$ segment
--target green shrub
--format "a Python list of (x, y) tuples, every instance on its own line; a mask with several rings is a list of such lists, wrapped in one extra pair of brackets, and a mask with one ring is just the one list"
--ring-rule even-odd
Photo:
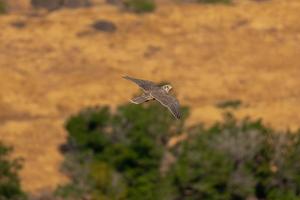
[[(270, 200), (292, 200), (300, 199), (300, 133), (279, 133), (267, 127), (259, 120), (251, 120), (247, 118), (238, 121), (231, 113), (225, 113), (223, 122), (219, 122), (208, 128), (199, 125), (184, 128), (184, 120), (187, 116), (187, 109), (184, 109), (183, 121), (174, 120), (169, 111), (157, 103), (152, 103), (141, 105), (127, 105), (121, 106), (114, 112), (110, 111), (108, 107), (93, 109), (87, 109), (76, 116), (71, 117), (67, 122), (68, 138), (64, 171), (72, 180), (69, 185), (61, 186), (57, 191), (59, 195), (72, 200), (87, 198), (98, 200), (108, 199), (153, 200), (200, 199), (223, 200), (239, 200), (251, 198)], [(166, 143), (172, 137), (183, 132), (187, 133), (188, 138), (171, 149), (166, 148)], [(174, 154), (175, 160), (163, 175), (160, 170), (165, 160), (166, 153)]]
[(222, 101), (216, 104), (217, 107), (223, 109), (231, 108), (233, 109), (237, 109), (241, 107), (242, 103), (242, 101), (240, 100), (225, 100), (227, 101)]
[[(132, 104), (119, 107), (116, 113), (111, 113), (107, 107), (95, 109), (88, 109), (69, 119), (66, 125), (69, 134), (67, 146), (71, 149), (66, 153), (66, 160), (64, 166), (64, 170), (71, 179), (73, 183), (61, 187), (57, 190), (57, 194), (66, 198), (79, 199), (87, 195), (91, 195), (93, 199), (154, 199), (161, 199), (162, 193), (158, 190), (160, 183), (167, 185), (162, 179), (160, 175), (159, 168), (166, 148), (165, 147), (168, 138), (182, 132), (183, 126), (183, 121), (175, 120), (168, 110), (157, 103), (142, 105), (134, 105)], [(187, 115), (187, 110), (183, 109), (185, 118)]]
[(199, 3), (205, 3), (216, 4), (217, 3), (228, 4), (232, 3), (232, 0), (198, 0)]
[(26, 199), (25, 193), (22, 190), (20, 185), (20, 181), (18, 176), (18, 172), (21, 168), (21, 163), (19, 159), (14, 159), (12, 160), (8, 158), (8, 157), (12, 150), (12, 148), (4, 145), (0, 142), (0, 199), (6, 200), (10, 199), (11, 200), (21, 200)]
[(2, 1), (4, 0), (0, 0), (0, 14), (2, 14), (6, 13), (6, 6), (5, 2)]
[(173, 182), (177, 189), (177, 199), (217, 199), (221, 200), (242, 199), (253, 197), (260, 199), (300, 199), (299, 162), (296, 161), (300, 146), (298, 134), (283, 133), (279, 134), (270, 129), (265, 127), (260, 121), (252, 121), (246, 119), (239, 122), (231, 115), (227, 113), (224, 123), (219, 123), (207, 129), (199, 127), (194, 129), (191, 133), (190, 139), (186, 140), (182, 147), (177, 164), (173, 168), (172, 175)]
[(154, 1), (152, 0), (125, 0), (124, 3), (125, 8), (129, 10), (134, 12), (139, 13), (151, 12), (155, 10), (156, 6)]

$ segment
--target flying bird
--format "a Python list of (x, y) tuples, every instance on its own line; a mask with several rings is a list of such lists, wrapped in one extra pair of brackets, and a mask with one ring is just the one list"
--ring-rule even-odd
[(128, 76), (123, 76), (123, 78), (131, 81), (138, 85), (144, 92), (141, 96), (136, 97), (130, 100), (132, 103), (136, 104), (140, 104), (147, 101), (152, 100), (156, 100), (169, 109), (169, 111), (173, 114), (176, 119), (180, 119), (181, 117), (180, 110), (180, 106), (178, 100), (174, 97), (168, 94), (169, 92), (172, 88), (172, 86), (167, 84), (168, 85), (159, 86), (153, 82), (151, 81), (133, 78)]

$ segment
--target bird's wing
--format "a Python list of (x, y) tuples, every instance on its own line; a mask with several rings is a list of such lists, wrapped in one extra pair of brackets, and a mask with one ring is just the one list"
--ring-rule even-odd
[(143, 94), (143, 95), (136, 97), (130, 100), (132, 103), (136, 104), (140, 104), (150, 100), (154, 98), (152, 96)]
[(176, 98), (161, 91), (154, 91), (149, 94), (152, 96), (164, 106), (168, 108), (173, 115), (178, 119), (182, 118), (181, 117), (180, 110), (180, 106), (178, 100)]
[(150, 90), (158, 87), (155, 83), (150, 81), (139, 79), (134, 78), (127, 76), (123, 76), (123, 78), (131, 81), (135, 83), (145, 91), (150, 91)]

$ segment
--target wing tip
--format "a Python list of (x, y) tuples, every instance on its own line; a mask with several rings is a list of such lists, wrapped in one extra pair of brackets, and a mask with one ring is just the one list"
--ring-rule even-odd
[(134, 104), (140, 104), (137, 102), (132, 99), (130, 99), (130, 102)]
[(180, 120), (181, 119), (181, 115), (179, 113), (175, 115), (174, 115), (177, 120)]
[(181, 118), (181, 113), (179, 112), (174, 111), (170, 109), (169, 109), (172, 114), (176, 119), (176, 120), (180, 120)]

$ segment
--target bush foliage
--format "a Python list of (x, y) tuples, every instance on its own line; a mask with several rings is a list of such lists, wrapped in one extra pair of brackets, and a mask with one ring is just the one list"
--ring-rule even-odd
[(224, 4), (228, 4), (232, 3), (232, 0), (198, 0), (199, 3), (204, 3), (215, 4), (219, 3)]
[(151, 12), (155, 10), (156, 6), (155, 2), (152, 0), (124, 0), (124, 5), (126, 9), (137, 13), (142, 13)]
[(0, 15), (6, 13), (6, 5), (4, 1), (2, 0), (0, 0)]
[(0, 199), (3, 200), (22, 200), (26, 199), (25, 193), (21, 190), (20, 181), (18, 176), (18, 172), (21, 168), (21, 164), (19, 159), (10, 159), (7, 157), (11, 154), (12, 148), (6, 146), (0, 142)]
[[(300, 138), (298, 133), (278, 133), (263, 125), (260, 120), (251, 120), (247, 118), (239, 121), (230, 113), (224, 114), (224, 121), (207, 128), (198, 125), (194, 127), (184, 127), (184, 122), (188, 112), (185, 108), (184, 119), (180, 121), (174, 120), (167, 110), (157, 104), (147, 104), (145, 105), (127, 105), (119, 107), (114, 113), (106, 107), (86, 110), (68, 120), (66, 127), (69, 133), (68, 141), (65, 147), (66, 160), (64, 166), (64, 170), (73, 181), (69, 184), (58, 188), (57, 194), (63, 197), (71, 199), (81, 199), (89, 197), (91, 199), (121, 199), (170, 200), (185, 199), (238, 200), (253, 198), (271, 200), (295, 200), (300, 198), (300, 165), (298, 161), (300, 150)], [(186, 140), (170, 149), (166, 144), (170, 138), (184, 132), (189, 136)], [(164, 175), (160, 170), (166, 158), (166, 152), (170, 153), (176, 159)]]
[(59, 188), (57, 192), (62, 196), (78, 199), (91, 195), (93, 199), (162, 199), (162, 193), (157, 189), (162, 181), (160, 175), (159, 170), (163, 155), (166, 150), (166, 143), (171, 136), (181, 133), (183, 126), (183, 122), (174, 120), (169, 112), (158, 104), (152, 104), (147, 107), (136, 105), (120, 106), (115, 114), (106, 107), (98, 109), (88, 109), (76, 116), (71, 117), (66, 126), (69, 133), (66, 156), (67, 158), (64, 167), (65, 170), (73, 181), (71, 184)]
[(232, 115), (228, 114), (225, 118), (225, 122), (214, 125), (208, 129), (196, 128), (191, 134), (190, 139), (184, 142), (177, 164), (174, 168), (174, 183), (176, 183), (179, 199), (197, 199), (201, 198), (206, 199), (247, 199), (253, 197), (260, 199), (300, 199), (300, 181), (299, 177), (300, 173), (300, 166), (294, 159), (298, 152), (300, 139), (299, 134), (281, 133), (274, 133), (274, 131), (266, 127), (259, 121), (252, 121), (246, 118), (239, 123)]

